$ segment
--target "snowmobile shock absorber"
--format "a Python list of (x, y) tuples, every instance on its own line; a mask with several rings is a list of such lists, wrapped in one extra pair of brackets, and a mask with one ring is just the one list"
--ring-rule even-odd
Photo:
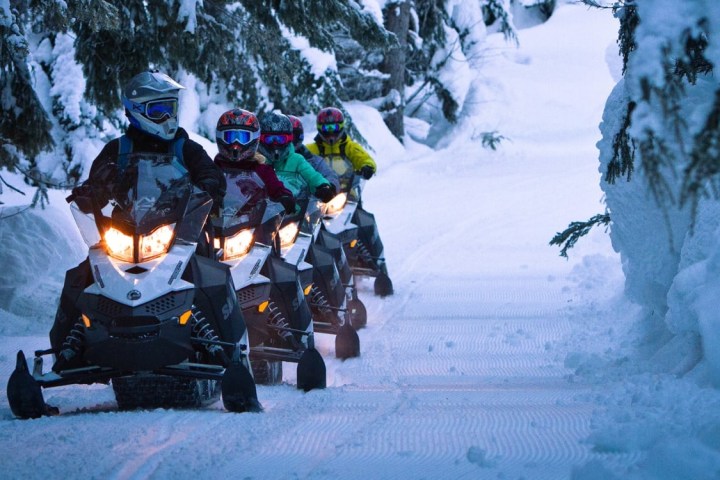
[(61, 347), (59, 355), (64, 358), (64, 360), (68, 361), (76, 356), (80, 351), (85, 339), (85, 334), (84, 325), (78, 321), (72, 326)]
[(358, 240), (356, 247), (357, 249), (357, 255), (360, 260), (367, 265), (372, 267), (376, 264), (375, 259), (367, 248), (362, 241)]
[(212, 327), (201, 311), (196, 307), (192, 307), (192, 333), (193, 339), (204, 344), (206, 350), (211, 357), (217, 359), (225, 366), (229, 365), (230, 360), (221, 346), (222, 343)]
[(330, 313), (331, 308), (326, 298), (320, 290), (320, 289), (315, 286), (313, 286), (311, 290), (311, 294), (310, 303), (311, 306), (317, 308), (320, 312), (325, 313)]
[(280, 332), (280, 336), (291, 345), (295, 345), (297, 343), (291, 331), (290, 326), (282, 312), (277, 306), (274, 301), (270, 301), (268, 305), (268, 325)]

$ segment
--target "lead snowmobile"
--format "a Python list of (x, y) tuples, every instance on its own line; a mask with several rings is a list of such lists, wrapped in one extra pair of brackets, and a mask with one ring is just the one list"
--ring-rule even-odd
[(215, 246), (219, 256), (230, 267), (239, 302), (248, 325), (251, 350), (251, 357), (255, 381), (260, 384), (279, 384), (282, 379), (282, 362), (297, 362), (297, 386), (305, 391), (326, 386), (326, 371), (323, 359), (314, 347), (313, 320), (300, 283), (300, 267), (285, 261), (281, 255), (281, 236), (279, 232), (284, 216), (284, 207), (267, 199), (264, 182), (254, 171), (226, 168), (224, 172), (228, 189), (218, 216), (212, 220)]
[[(111, 383), (119, 408), (194, 407), (216, 400), (221, 393), (225, 409), (234, 412), (261, 410), (251, 372), (248, 333), (237, 300), (228, 266), (196, 254), (197, 243), (212, 205), (210, 196), (192, 185), (187, 172), (174, 155), (132, 153), (120, 156), (118, 163), (97, 173), (86, 196), (68, 196), (74, 218), (89, 248), (88, 259), (68, 272), (55, 324), (50, 334), (51, 348), (35, 352), (32, 374), (28, 369), (23, 351), (18, 352), (16, 369), (8, 380), (7, 395), (12, 412), (19, 418), (33, 418), (58, 411), (45, 404), (41, 389), (74, 384)], [(56, 360), (51, 371), (43, 372), (43, 357), (53, 354)]]

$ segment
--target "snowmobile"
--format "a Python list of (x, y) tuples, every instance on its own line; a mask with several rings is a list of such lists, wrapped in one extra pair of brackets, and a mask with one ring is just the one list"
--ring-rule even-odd
[(374, 287), (375, 294), (382, 297), (393, 294), (393, 286), (388, 274), (384, 256), (384, 248), (378, 232), (377, 225), (373, 215), (362, 208), (362, 192), (365, 180), (353, 170), (347, 161), (347, 168), (345, 172), (339, 172), (341, 192), (323, 207), (323, 222), (325, 230), (336, 236), (342, 243), (354, 276), (375, 276)]
[(263, 181), (255, 172), (227, 169), (226, 173), (227, 191), (217, 217), (212, 219), (214, 243), (218, 257), (230, 267), (238, 298), (249, 332), (253, 373), (256, 383), (273, 385), (282, 382), (282, 362), (297, 362), (297, 386), (305, 391), (326, 386), (326, 371), (323, 359), (314, 347), (314, 337), (312, 317), (300, 284), (301, 266), (284, 261), (280, 253), (283, 234), (279, 232), (284, 216), (284, 208), (279, 204), (268, 200)]
[[(36, 351), (31, 374), (22, 351), (17, 353), (17, 365), (8, 382), (7, 393), (12, 413), (22, 419), (57, 413), (56, 409), (45, 404), (41, 389), (74, 384), (111, 383), (119, 409), (197, 407), (215, 401), (221, 394), (224, 407), (231, 412), (261, 411), (251, 370), (248, 335), (228, 267), (220, 262), (195, 253), (213, 203), (210, 196), (190, 183), (188, 172), (173, 155), (133, 153), (119, 156), (117, 164), (99, 170), (80, 193), (68, 197), (74, 219), (89, 248), (88, 258), (77, 267), (68, 271), (55, 323), (50, 333), (50, 349)], [(43, 356), (54, 355), (56, 361), (49, 372), (43, 372)]]
[(317, 222), (311, 217), (318, 209), (318, 199), (308, 196), (305, 181), (297, 175), (279, 171), (278, 175), (295, 196), (298, 206), (296, 213), (284, 217), (280, 232), (281, 254), (287, 263), (298, 267), (302, 287), (312, 311), (314, 331), (335, 335), (335, 353), (337, 358), (344, 359), (360, 356), (360, 340), (352, 324), (346, 299), (345, 286), (341, 280), (333, 252), (315, 241), (315, 226)]
[[(314, 238), (313, 247), (310, 252), (311, 263), (322, 265), (329, 265), (326, 259), (329, 255), (334, 261), (335, 267), (339, 275), (339, 279), (334, 276), (328, 266), (328, 274), (318, 276), (311, 292), (313, 311), (314, 315), (324, 320), (321, 328), (333, 330), (344, 322), (339, 316), (343, 314), (348, 317), (351, 325), (357, 330), (365, 327), (367, 323), (367, 315), (365, 306), (358, 296), (351, 268), (343, 247), (343, 238), (349, 243), (357, 239), (357, 227), (350, 223), (342, 233), (342, 238), (328, 231), (323, 221), (324, 213), (328, 208), (328, 204), (317, 202), (312, 202), (308, 210), (306, 226)], [(324, 289), (317, 286), (324, 285)]]

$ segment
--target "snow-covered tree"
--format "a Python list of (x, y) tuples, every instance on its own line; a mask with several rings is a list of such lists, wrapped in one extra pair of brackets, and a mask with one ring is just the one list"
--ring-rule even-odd
[[(28, 58), (29, 50), (23, 23), (17, 9), (11, 9), (10, 4), (7, 0), (1, 0), (0, 6), (0, 167), (17, 168), (20, 157), (24, 155), (33, 156), (54, 146), (52, 139), (46, 133), (50, 127), (49, 119), (34, 90), (32, 74), (28, 66)], [(23, 128), (16, 127), (23, 124)]]
[[(602, 139), (599, 143), (603, 189), (610, 220), (610, 233), (614, 248), (622, 255), (628, 297), (643, 307), (645, 327), (655, 351), (663, 352), (662, 345), (674, 342), (674, 359), (664, 359), (663, 368), (681, 373), (693, 367), (698, 358), (705, 358), (711, 380), (720, 386), (720, 357), (717, 352), (720, 345), (720, 313), (715, 304), (720, 292), (717, 278), (720, 273), (720, 202), (718, 198), (720, 181), (720, 81), (712, 74), (714, 66), (720, 64), (720, 5), (710, 0), (638, 0), (609, 4), (620, 21), (619, 44), (623, 60), (623, 75), (607, 102), (601, 126)], [(679, 359), (678, 351), (686, 352)]]
[(0, 167), (22, 167), (33, 174), (32, 184), (63, 188), (77, 181), (98, 144), (117, 134), (126, 122), (120, 100), (122, 86), (135, 74), (148, 68), (157, 68), (174, 76), (192, 80), (195, 95), (205, 99), (200, 109), (212, 102), (259, 111), (276, 109), (295, 114), (309, 113), (327, 105), (340, 105), (345, 94), (334, 57), (344, 36), (354, 40), (364, 49), (381, 48), (391, 40), (380, 19), (354, 2), (336, 0), (293, 2), (278, 1), (170, 0), (0, 0), (0, 36), (2, 43), (2, 101)]

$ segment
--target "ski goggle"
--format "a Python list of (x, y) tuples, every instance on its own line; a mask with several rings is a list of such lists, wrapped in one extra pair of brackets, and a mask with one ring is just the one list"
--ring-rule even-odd
[(257, 139), (261, 136), (259, 131), (252, 131), (236, 129), (232, 130), (225, 130), (216, 132), (216, 137), (229, 145), (236, 143), (243, 145), (246, 145)]
[(337, 133), (342, 130), (344, 126), (344, 122), (342, 123), (338, 123), (318, 124), (317, 126), (319, 132), (324, 133)]
[(285, 133), (262, 133), (260, 136), (260, 140), (263, 144), (268, 145), (272, 145), (283, 146), (289, 144), (293, 139), (293, 135)]
[(178, 106), (178, 101), (175, 99), (164, 99), (160, 100), (156, 100), (147, 102), (144, 104), (145, 108), (144, 114), (149, 120), (158, 121), (167, 118), (173, 118), (177, 116)]

